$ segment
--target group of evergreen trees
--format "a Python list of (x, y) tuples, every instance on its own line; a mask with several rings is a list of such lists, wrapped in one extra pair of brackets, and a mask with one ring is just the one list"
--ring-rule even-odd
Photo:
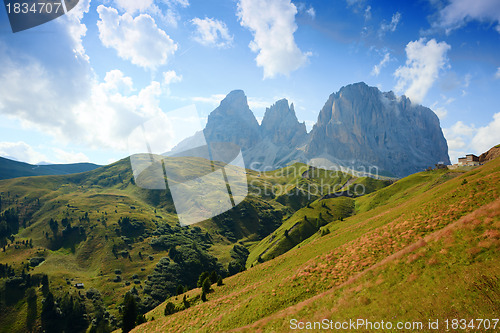
[(15, 234), (19, 231), (19, 217), (18, 213), (15, 209), (11, 208), (0, 214), (0, 245), (2, 246), (6, 245), (8, 238)]

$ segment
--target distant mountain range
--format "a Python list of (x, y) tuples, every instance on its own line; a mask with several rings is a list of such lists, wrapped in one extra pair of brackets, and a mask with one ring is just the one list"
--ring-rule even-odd
[[(236, 90), (229, 93), (208, 117), (208, 121), (203, 133), (207, 142), (231, 142), (241, 147), (247, 168), (257, 170), (276, 169), (294, 162), (301, 162), (320, 167), (332, 169), (346, 166), (355, 170), (374, 170), (376, 166), (379, 173), (402, 177), (422, 170), (437, 163), (450, 164), (447, 143), (442, 132), (438, 118), (432, 110), (426, 107), (412, 103), (406, 96), (396, 97), (393, 92), (381, 92), (377, 87), (370, 87), (362, 82), (342, 87), (339, 92), (331, 94), (320, 112), (316, 123), (311, 132), (307, 133), (305, 124), (298, 121), (293, 104), (289, 105), (286, 99), (280, 100), (267, 109), (260, 126), (248, 105), (247, 98), (242, 90)], [(174, 152), (193, 147), (200, 142), (201, 131), (193, 137), (186, 139), (173, 149)]]
[(34, 165), (22, 162), (14, 161), (6, 158), (0, 157), (0, 179), (7, 179), (30, 176), (53, 175), (61, 175), (77, 173), (93, 170), (100, 167), (100, 165), (89, 163), (61, 164)]

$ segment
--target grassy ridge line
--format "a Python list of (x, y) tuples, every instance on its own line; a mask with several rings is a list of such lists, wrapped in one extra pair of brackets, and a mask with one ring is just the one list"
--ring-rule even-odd
[[(379, 297), (379, 293), (366, 292), (365, 288), (381, 285), (387, 277), (387, 271), (403, 273), (398, 282), (405, 284), (407, 277), (414, 281), (418, 277), (407, 275), (401, 267), (395, 270), (394, 266), (415, 266), (423, 261), (428, 265), (436, 267), (437, 263), (435, 257), (437, 253), (446, 254), (452, 250), (456, 251), (455, 256), (475, 256), (482, 251), (483, 258), (472, 258), (462, 268), (474, 264), (478, 267), (494, 270), (495, 274), (491, 274), (494, 287), (491, 294), (495, 299), (492, 303), (493, 307), (488, 308), (489, 300), (481, 304), (492, 311), (483, 314), (482, 318), (492, 317), (500, 306), (500, 281), (495, 275), (500, 272), (500, 265), (497, 252), (500, 248), (500, 198), (483, 206), (454, 222), (393, 254), (349, 279), (341, 284), (270, 316), (262, 319), (250, 325), (232, 330), (236, 332), (245, 331), (288, 331), (288, 324), (291, 318), (303, 318), (308, 321), (320, 321), (326, 318), (341, 321), (347, 318), (357, 318), (352, 316), (354, 314), (374, 321), (394, 317), (395, 309), (391, 307), (378, 312), (386, 317), (377, 317), (367, 311), (352, 309), (359, 306), (366, 307)], [(466, 252), (452, 246), (444, 247), (442, 242), (455, 237), (464, 237), (464, 233), (470, 242)], [(399, 320), (413, 320), (418, 319), (426, 323), (427, 317), (420, 312), (418, 317), (409, 316), (398, 309)], [(352, 308), (346, 311), (346, 304), (340, 303), (346, 295), (354, 299), (354, 304), (349, 304)], [(338, 315), (340, 308), (344, 308), (343, 313), (350, 313), (351, 317)], [(402, 292), (404, 285), (398, 285), (397, 289)], [(390, 295), (394, 297), (397, 291), (391, 290)], [(413, 304), (417, 304), (417, 298), (412, 297)], [(469, 302), (469, 306), (479, 301), (475, 298), (474, 302)], [(431, 312), (432, 308), (422, 309)], [(433, 289), (428, 284), (426, 289)], [(476, 248), (479, 243), (481, 249)], [(468, 301), (462, 297), (461, 301)], [(470, 316), (475, 313), (466, 313)], [(423, 256), (427, 261), (421, 259)]]
[[(380, 205), (371, 211), (353, 216), (337, 226), (336, 232), (316, 240), (299, 250), (295, 249), (271, 261), (257, 266), (227, 280), (226, 286), (217, 289), (208, 297), (210, 301), (169, 317), (149, 323), (137, 328), (136, 332), (145, 332), (174, 330), (207, 331), (223, 331), (247, 325), (347, 281), (351, 276), (371, 266), (428, 234), (440, 229), (479, 207), (496, 199), (499, 195), (499, 162), (494, 161), (469, 173), (447, 181), (441, 180), (432, 186), (422, 186), (413, 193), (414, 197), (410, 199), (412, 193), (407, 194), (406, 199), (400, 196), (404, 203), (392, 202), (389, 210)], [(468, 179), (468, 185), (460, 185), (464, 178)], [(157, 319), (161, 310), (155, 309)], [(217, 322), (211, 318), (221, 318)], [(393, 228), (395, 235), (390, 235)]]
[(316, 201), (296, 212), (288, 219), (274, 232), (259, 242), (259, 244), (252, 249), (247, 261), (247, 267), (257, 264), (259, 260), (270, 260), (286, 252), (302, 242), (317, 232), (319, 228), (335, 220), (339, 220), (342, 218), (346, 218), (351, 215), (354, 209), (354, 202), (353, 198), (341, 197)]
[[(424, 191), (438, 183), (451, 179), (446, 173), (438, 172), (415, 174), (403, 179), (398, 182), (386, 187), (390, 182), (366, 178), (351, 179), (352, 183), (348, 186), (354, 194), (357, 184), (363, 184), (367, 193), (379, 190), (375, 193), (353, 199), (342, 197), (312, 202), (309, 207), (302, 208), (280, 226), (277, 230), (257, 244), (252, 250), (247, 261), (247, 267), (255, 265), (259, 257), (263, 260), (268, 260), (282, 254), (301, 243), (306, 244), (326, 233), (337, 230), (342, 223), (338, 220), (348, 217), (352, 214), (370, 210), (380, 205), (394, 207), (404, 201), (410, 196)], [(322, 228), (321, 232), (316, 234), (319, 228), (332, 221), (336, 222)], [(285, 230), (289, 231), (289, 236), (285, 238)], [(306, 215), (309, 221), (304, 221)], [(321, 212), (322, 219), (318, 219)]]
[[(49, 275), (50, 284), (57, 293), (74, 292), (73, 284), (77, 282), (85, 283), (85, 289), (93, 287), (100, 290), (107, 308), (112, 314), (119, 316), (117, 307), (123, 299), (123, 294), (131, 288), (123, 283), (113, 282), (116, 275), (114, 271), (118, 269), (122, 271), (123, 281), (130, 281), (136, 272), (140, 281), (144, 281), (153, 270), (158, 259), (166, 255), (166, 251), (154, 250), (149, 244), (150, 239), (133, 243), (133, 248), (129, 248), (115, 231), (118, 219), (125, 216), (145, 222), (147, 228), (154, 229), (153, 220), (174, 224), (178, 221), (173, 212), (173, 203), (167, 198), (168, 191), (147, 191), (134, 186), (129, 159), (126, 158), (111, 165), (80, 174), (22, 178), (0, 181), (0, 192), (2, 192), (2, 210), (12, 206), (21, 210), (21, 219), (31, 214), (30, 223), (16, 235), (16, 240), (24, 240), (33, 239), (34, 249), (15, 249), (11, 247), (5, 252), (0, 252), (0, 262), (12, 264), (19, 267), (21, 262), (27, 262), (29, 258), (42, 256), (46, 259), (44, 263), (29, 272), (33, 274), (41, 273)], [(285, 187), (294, 182), (307, 185), (316, 183), (323, 178), (335, 184), (336, 178), (329, 179), (323, 170), (315, 177), (306, 179), (301, 175), (300, 165), (287, 167), (283, 177), (278, 170), (266, 175), (248, 170), (248, 178), (259, 188), (281, 184)], [(72, 227), (82, 226), (86, 229), (87, 240), (75, 244), (74, 251), (68, 247), (50, 250), (50, 240), (46, 238), (45, 233), (53, 237), (47, 221), (52, 218), (60, 222), (63, 217), (73, 218)], [(229, 250), (234, 245), (218, 233), (220, 229), (213, 221), (209, 220), (199, 224), (203, 229), (212, 232), (215, 244), (209, 251), (218, 256), (221, 263), (227, 264), (231, 259)], [(250, 196), (246, 202), (260, 212), (267, 206), (291, 214), (294, 210), (277, 202), (273, 196)], [(244, 237), (255, 233), (257, 228), (254, 220), (237, 216), (235, 230)], [(0, 321), (8, 330), (21, 325), (25, 317), (22, 311), (13, 325), (4, 315), (0, 315)], [(120, 255), (116, 259), (112, 253), (113, 244), (118, 245), (118, 251), (126, 250), (130, 253), (132, 261)], [(88, 212), (89, 221), (78, 220)], [(102, 223), (103, 217), (107, 219), (107, 223)], [(151, 254), (155, 259), (147, 259)]]

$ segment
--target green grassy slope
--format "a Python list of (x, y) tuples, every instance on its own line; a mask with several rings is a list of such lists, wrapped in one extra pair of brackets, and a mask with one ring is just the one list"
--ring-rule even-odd
[[(500, 296), (498, 255), (500, 248), (499, 198), (500, 194), (500, 158), (466, 173), (439, 171), (424, 172), (407, 177), (388, 187), (356, 200), (355, 214), (341, 221), (334, 221), (323, 227), (330, 231), (322, 237), (318, 234), (284, 254), (225, 280), (225, 286), (214, 286), (206, 304), (196, 300), (200, 290), (189, 291), (187, 295), (197, 305), (167, 317), (163, 315), (163, 304), (151, 312), (146, 317), (156, 319), (136, 328), (133, 332), (200, 331), (210, 332), (237, 329), (245, 331), (290, 331), (288, 324), (291, 318), (302, 320), (360, 318), (402, 320), (491, 317), (500, 312)], [(449, 286), (449, 276), (458, 281), (455, 286)], [(178, 304), (181, 298), (170, 300)]]
[[(17, 178), (0, 181), (0, 213), (12, 208), (19, 212), (20, 228), (13, 242), (8, 241), (4, 251), (0, 251), (0, 263), (12, 265), (18, 274), (32, 257), (43, 257), (46, 261), (28, 271), (32, 276), (48, 274), (51, 288), (58, 297), (66, 293), (77, 294), (74, 284), (78, 282), (85, 283), (84, 293), (91, 288), (99, 289), (106, 312), (119, 319), (123, 295), (135, 285), (143, 298), (147, 279), (154, 271), (159, 260), (168, 256), (169, 248), (153, 247), (152, 243), (159, 238), (158, 230), (175, 230), (173, 238), (183, 242), (193, 233), (194, 228), (165, 229), (165, 224), (174, 227), (178, 223), (169, 189), (150, 191), (135, 186), (128, 158), (85, 173), (67, 175)], [(231, 251), (236, 242), (250, 247), (281, 225), (282, 219), (292, 216), (296, 210), (322, 195), (318, 190), (319, 186), (340, 187), (353, 177), (340, 173), (330, 175), (324, 170), (302, 174), (310, 169), (301, 163), (280, 170), (263, 173), (247, 170), (250, 194), (242, 203), (230, 211), (219, 216), (197, 224), (202, 233), (208, 233), (212, 243), (207, 250), (225, 269), (232, 260)], [(22, 294), (16, 303), (10, 304), (0, 316), (0, 325), (10, 332), (24, 332), (26, 301)], [(137, 229), (125, 229), (118, 222), (126, 216), (136, 225)], [(183, 161), (194, 164), (179, 171), (204, 169), (198, 161)], [(61, 220), (67, 220), (72, 228), (66, 237), (60, 237), (65, 228)], [(5, 303), (4, 287), (0, 280), (0, 303)], [(57, 221), (58, 231), (51, 230), (50, 219)], [(22, 244), (30, 240), (34, 243), (32, 248)], [(86, 300), (88, 308), (93, 308), (92, 301)], [(287, 191), (286, 200), (278, 200)], [(37, 288), (39, 303), (43, 298)]]

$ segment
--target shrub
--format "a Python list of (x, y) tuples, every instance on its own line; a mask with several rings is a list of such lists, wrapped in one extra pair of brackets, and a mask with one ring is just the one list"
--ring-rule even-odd
[(206, 272), (201, 273), (198, 280), (197, 285), (198, 287), (202, 287), (205, 280), (206, 279), (209, 277), (209, 272), (204, 271)]
[(175, 305), (171, 302), (169, 301), (168, 303), (167, 301), (164, 312), (165, 316), (167, 316), (175, 313), (176, 312)]

